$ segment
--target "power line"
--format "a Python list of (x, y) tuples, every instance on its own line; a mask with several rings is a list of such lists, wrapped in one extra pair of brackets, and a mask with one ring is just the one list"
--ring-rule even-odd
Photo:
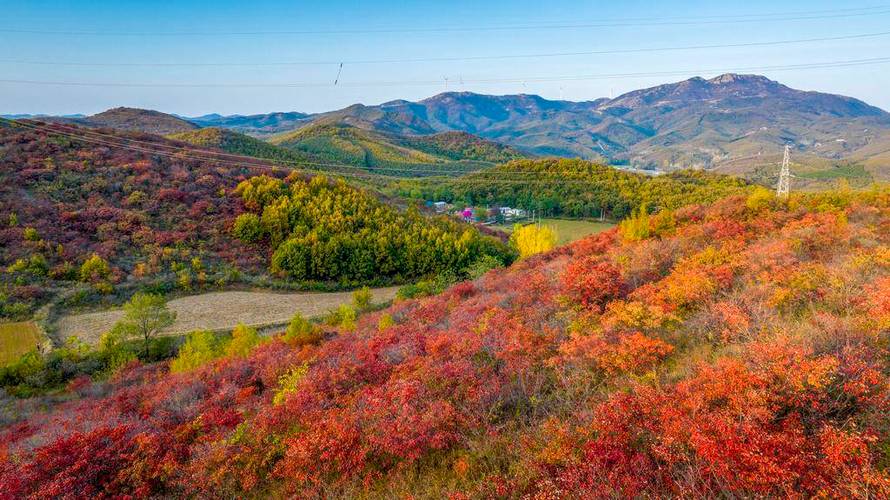
[(385, 28), (349, 29), (338, 29), (223, 31), (93, 31), (4, 28), (0, 29), (1, 33), (78, 36), (96, 36), (137, 37), (152, 36), (166, 37), (185, 36), (259, 36), (282, 35), (326, 35), (359, 34), (416, 33), (520, 31), (541, 30), (555, 30), (624, 27), (709, 25), (714, 24), (735, 24), (827, 19), (881, 15), (890, 13), (890, 8), (886, 5), (869, 7), (772, 13), (764, 13), (718, 16), (639, 18), (629, 18), (583, 23), (562, 23), (486, 26), (395, 27)]
[(157, 62), (81, 62), (10, 59), (0, 59), (0, 63), (28, 65), (86, 67), (264, 67), (287, 66), (338, 66), (342, 69), (342, 64), (359, 65), (406, 63), (472, 61), (566, 57), (680, 51), (789, 45), (796, 44), (862, 39), (882, 37), (890, 35), (890, 31), (881, 32), (810, 38), (756, 42), (656, 47), (583, 51), (491, 55), (448, 57), (427, 57), (409, 58), (314, 61), (243, 62), (187, 62), (179, 63)]
[[(461, 79), (466, 84), (482, 84), (575, 81), (606, 79), (686, 75), (692, 74), (761, 71), (781, 71), (815, 69), (825, 69), (882, 64), (890, 62), (890, 57), (871, 58), (796, 64), (710, 69), (652, 72), (551, 76), (497, 78)], [(17, 79), (0, 79), (0, 83), (55, 86), (88, 87), (157, 88), (316, 88), (331, 87), (331, 82), (252, 83), (161, 83), (52, 81)], [(339, 82), (338, 86), (360, 87), (439, 86), (443, 80), (434, 80), (377, 81), (355, 82)]]

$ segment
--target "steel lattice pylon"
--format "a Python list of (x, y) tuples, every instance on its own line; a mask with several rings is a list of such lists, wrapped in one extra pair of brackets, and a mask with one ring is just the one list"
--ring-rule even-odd
[(779, 176), (776, 192), (777, 197), (784, 198), (788, 198), (790, 191), (790, 180), (791, 176), (790, 171), (790, 146), (786, 144), (784, 151), (784, 156)]

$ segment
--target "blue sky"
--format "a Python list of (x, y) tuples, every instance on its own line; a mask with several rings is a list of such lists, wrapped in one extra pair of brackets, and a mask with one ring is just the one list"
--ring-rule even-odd
[[(214, 63), (316, 61), (325, 62), (443, 57), (452, 58), (556, 52), (609, 51), (652, 47), (714, 45), (841, 36), (890, 31), (890, 2), (768, 1), (728, 2), (676, 1), (421, 1), (186, 1), (179, 2), (0, 0), (0, 30), (87, 31), (106, 35), (43, 34), (0, 31), (0, 80), (96, 83), (185, 84), (317, 83), (323, 86), (291, 88), (224, 88), (56, 86), (27, 83), (0, 83), (0, 113), (93, 113), (115, 106), (135, 106), (188, 115), (216, 112), (242, 114), (293, 110), (315, 112), (339, 108), (356, 102), (375, 104), (397, 98), (417, 100), (447, 90), (463, 90), (494, 94), (531, 93), (554, 99), (588, 100), (694, 76), (716, 76), (699, 70), (774, 66), (885, 57), (890, 56), (890, 36), (771, 46), (541, 58), (344, 65), (339, 86), (333, 86), (337, 64), (269, 67), (191, 66), (187, 63)], [(890, 111), (890, 63), (837, 68), (757, 71), (795, 88), (846, 94)], [(731, 20), (739, 16), (887, 6), (864, 16), (836, 16), (779, 22), (680, 24), (650, 24), (674, 20)], [(614, 25), (578, 28), (487, 31), (398, 31), (409, 28), (494, 27), (600, 23)], [(155, 36), (160, 32), (304, 31), (308, 29), (327, 33), (268, 35)], [(640, 73), (677, 72), (671, 75), (556, 81), (521, 81), (540, 77)], [(183, 63), (176, 67), (34, 65), (20, 62)], [(371, 29), (397, 31), (372, 33), (328, 33)], [(437, 82), (411, 86), (404, 82)], [(118, 36), (134, 32), (155, 34)], [(385, 80), (389, 85), (366, 85)]]

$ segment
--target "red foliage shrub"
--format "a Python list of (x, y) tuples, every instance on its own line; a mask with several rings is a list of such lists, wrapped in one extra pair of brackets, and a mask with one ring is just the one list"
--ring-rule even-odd
[[(451, 288), (438, 296), (398, 302), (385, 311), (395, 323), (380, 331), (376, 315), (361, 317), (354, 332), (329, 333), (324, 343), (296, 346), (277, 340), (260, 345), (246, 358), (218, 360), (188, 375), (169, 373), (165, 365), (130, 366), (107, 383), (96, 383), (50, 409), (0, 430), (0, 497), (61, 493), (63, 486), (83, 495), (370, 497), (417, 496), (570, 498), (639, 497), (887, 497), (890, 493), (885, 449), (890, 436), (890, 364), (885, 339), (890, 283), (880, 249), (890, 245), (890, 199), (876, 193), (825, 215), (777, 204), (752, 212), (739, 197), (675, 212), (676, 228), (651, 241), (624, 242), (607, 233)], [(658, 255), (651, 267), (641, 263), (649, 251)]]
[(604, 305), (612, 299), (619, 298), (623, 290), (623, 284), (620, 271), (615, 265), (597, 256), (593, 256), (573, 261), (567, 266), (563, 276), (563, 282), (567, 292), (572, 298), (578, 301), (585, 307), (596, 312), (601, 312)]

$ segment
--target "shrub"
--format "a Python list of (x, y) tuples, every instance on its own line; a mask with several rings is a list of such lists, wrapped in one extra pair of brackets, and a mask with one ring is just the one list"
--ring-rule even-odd
[(366, 286), (352, 292), (352, 306), (356, 311), (363, 312), (369, 310), (372, 304), (372, 295), (370, 289)]
[(259, 216), (253, 213), (248, 212), (240, 215), (236, 218), (233, 227), (233, 235), (242, 241), (252, 243), (259, 241), (263, 235), (263, 230), (261, 225)]
[(650, 224), (648, 211), (645, 205), (642, 205), (633, 212), (631, 216), (624, 220), (619, 225), (619, 232), (626, 241), (638, 241), (648, 238), (650, 234)]
[(479, 278), (491, 270), (498, 268), (503, 267), (503, 263), (498, 258), (491, 255), (484, 255), (472, 263), (465, 271), (465, 273), (470, 280), (474, 280)]
[(85, 260), (80, 269), (80, 277), (83, 282), (94, 283), (106, 280), (111, 274), (109, 263), (95, 253)]
[(187, 340), (180, 348), (177, 357), (170, 362), (170, 372), (182, 372), (191, 371), (204, 365), (219, 356), (220, 346), (217, 338), (211, 331), (196, 331), (189, 334)]
[(103, 334), (100, 338), (97, 348), (98, 355), (105, 366), (105, 370), (109, 373), (115, 372), (132, 361), (136, 359), (136, 355), (127, 345), (119, 332), (112, 330)]
[(314, 343), (321, 339), (321, 334), (316, 326), (304, 318), (301, 314), (297, 313), (291, 320), (284, 334), (284, 340), (292, 344), (301, 345)]
[(226, 356), (246, 357), (255, 346), (260, 343), (261, 338), (255, 329), (240, 323), (233, 329), (231, 339), (225, 349)]
[(380, 333), (391, 327), (395, 325), (395, 322), (393, 318), (390, 314), (385, 313), (380, 316), (378, 322), (377, 329)]
[(329, 312), (325, 320), (328, 325), (337, 326), (347, 331), (351, 331), (355, 328), (356, 324), (357, 313), (353, 307), (347, 304), (341, 304), (338, 309)]
[(279, 387), (273, 397), (273, 405), (279, 405), (284, 402), (288, 395), (295, 392), (300, 381), (304, 379), (308, 371), (308, 364), (304, 364), (291, 368), (290, 370), (279, 378)]

